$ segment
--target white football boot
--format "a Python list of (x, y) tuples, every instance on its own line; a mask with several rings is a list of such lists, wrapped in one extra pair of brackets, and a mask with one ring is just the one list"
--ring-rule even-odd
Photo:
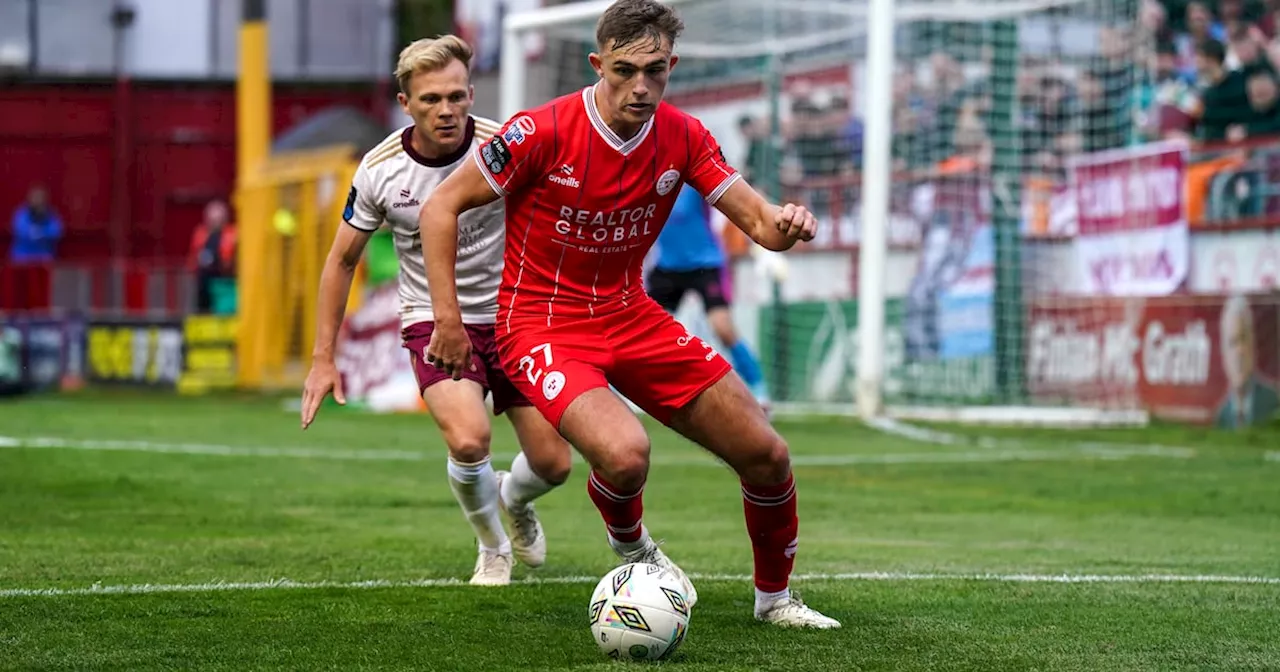
[(512, 568), (512, 555), (508, 553), (501, 553), (497, 551), (481, 550), (477, 559), (473, 575), (469, 583), (478, 586), (504, 586), (510, 584)]
[(546, 539), (543, 528), (536, 514), (532, 503), (528, 504), (522, 513), (514, 513), (508, 509), (501, 495), (503, 481), (511, 474), (505, 470), (496, 472), (499, 490), (499, 509), (506, 522), (514, 556), (522, 563), (531, 568), (538, 568), (546, 562)]
[(782, 627), (795, 628), (833, 629), (842, 627), (839, 622), (824, 615), (803, 603), (798, 594), (792, 593), (788, 597), (777, 600), (763, 607), (757, 607), (755, 613), (755, 619)]
[(644, 546), (637, 551), (627, 554), (618, 551), (614, 540), (610, 537), (610, 543), (621, 558), (627, 563), (639, 563), (650, 564), (660, 567), (669, 572), (680, 582), (684, 590), (686, 601), (691, 609), (697, 601), (697, 592), (685, 572), (667, 557), (656, 542), (649, 537)]

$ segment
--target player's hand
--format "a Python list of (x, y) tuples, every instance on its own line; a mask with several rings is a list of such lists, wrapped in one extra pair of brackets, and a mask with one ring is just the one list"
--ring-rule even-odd
[(325, 397), (332, 393), (338, 404), (345, 405), (345, 397), (342, 387), (341, 377), (333, 361), (329, 360), (315, 360), (305, 381), (301, 409), (301, 426), (305, 431), (313, 421)]
[(817, 221), (815, 217), (806, 207), (788, 203), (780, 208), (775, 216), (775, 224), (779, 231), (783, 232), (789, 239), (808, 242), (812, 240), (816, 234), (817, 226)]
[(424, 354), (427, 363), (442, 369), (455, 380), (460, 380), (465, 368), (474, 368), (471, 360), (472, 345), (464, 326), (460, 324), (453, 326), (446, 326), (436, 323), (427, 348)]

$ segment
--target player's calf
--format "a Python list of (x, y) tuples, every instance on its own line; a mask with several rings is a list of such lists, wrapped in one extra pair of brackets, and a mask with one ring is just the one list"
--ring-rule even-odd
[[(471, 380), (454, 381), (440, 381), (425, 388), (424, 397), (444, 438), (450, 454), (447, 467), (449, 486), (479, 541), (480, 553), (476, 571), (479, 584), (498, 585), (504, 583), (502, 565), (506, 566), (505, 574), (509, 577), (511, 544), (499, 516), (497, 475), (490, 461), (490, 428), (483, 387)], [(502, 556), (506, 559), (492, 559), (491, 555)]]
[(809, 612), (821, 616), (792, 597), (788, 588), (798, 548), (798, 526), (796, 484), (790, 468), (789, 448), (752, 399), (749, 391), (737, 376), (727, 374), (672, 417), (672, 427), (727, 462), (740, 477), (746, 525), (753, 551), (756, 615), (771, 622), (812, 620)]

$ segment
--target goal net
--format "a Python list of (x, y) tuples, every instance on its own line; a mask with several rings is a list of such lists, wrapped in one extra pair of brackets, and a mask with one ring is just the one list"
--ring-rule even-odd
[[(897, 0), (893, 9), (892, 57), (870, 57), (868, 0), (674, 0), (686, 25), (666, 99), (700, 118), (719, 140), (727, 157), (765, 194), (810, 206), (824, 226), (818, 239), (783, 255), (762, 251), (728, 225), (723, 233), (731, 270), (734, 325), (760, 357), (772, 399), (779, 410), (854, 413), (859, 389), (891, 413), (960, 418), (997, 408), (1004, 421), (1016, 405), (1028, 420), (1075, 416), (1089, 422), (1141, 417), (1132, 386), (1108, 385), (1103, 351), (1082, 362), (1063, 333), (1092, 329), (1119, 310), (1106, 296), (1095, 300), (1072, 277), (1077, 218), (1070, 185), (1081, 172), (1109, 170), (1106, 163), (1079, 168), (1075, 158), (1130, 147), (1138, 137), (1132, 101), (1145, 68), (1147, 44), (1135, 27), (1138, 0), (989, 0), (985, 2)], [(502, 56), (502, 114), (508, 115), (596, 81), (585, 56), (594, 48), (594, 22), (609, 2), (564, 4), (508, 17)], [(873, 161), (876, 144), (866, 130), (879, 104), (892, 130), (880, 162)], [(692, 292), (677, 315), (698, 334), (715, 339)], [(864, 241), (864, 206), (881, 233)], [(1092, 367), (1086, 386), (1056, 385), (1084, 375), (1079, 367)], [(860, 330), (860, 318), (871, 304), (875, 325)], [(1166, 160), (1125, 157), (1129, 168)], [(875, 180), (888, 197), (875, 202)]]

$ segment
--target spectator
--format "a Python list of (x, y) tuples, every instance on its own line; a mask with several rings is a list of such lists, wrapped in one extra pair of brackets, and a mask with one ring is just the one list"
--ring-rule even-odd
[(214, 200), (205, 205), (204, 220), (193, 232), (189, 264), (196, 274), (197, 290), (197, 311), (201, 313), (213, 312), (213, 285), (221, 280), (235, 276), (236, 229), (229, 221), (229, 212), (226, 204), (219, 200)]
[(1218, 8), (1219, 25), (1227, 36), (1239, 35), (1251, 30), (1257, 31), (1245, 18), (1244, 4), (1243, 0), (1218, 0)]
[(1227, 52), (1226, 67), (1232, 70), (1245, 70), (1247, 75), (1253, 70), (1259, 68), (1272, 68), (1266, 58), (1265, 50), (1266, 38), (1258, 28), (1247, 24), (1239, 23), (1231, 30)]
[(1227, 139), (1227, 129), (1233, 125), (1246, 123), (1254, 116), (1246, 91), (1246, 79), (1244, 74), (1237, 70), (1227, 70), (1225, 66), (1225, 46), (1216, 40), (1208, 40), (1197, 46), (1197, 69), (1200, 75), (1201, 101), (1197, 132), (1199, 139), (1209, 141), (1219, 141)]
[(1277, 21), (1277, 18), (1280, 13), (1280, 1), (1276, 0), (1265, 0), (1264, 5), (1263, 13), (1257, 24), (1259, 29), (1267, 40), (1274, 40), (1277, 36), (1277, 29), (1280, 25)]
[(1275, 74), (1268, 70), (1257, 70), (1247, 79), (1247, 94), (1253, 113), (1252, 117), (1244, 126), (1242, 130), (1236, 132), (1237, 136), (1250, 137), (1259, 137), (1280, 134), (1280, 91)]
[(1139, 35), (1139, 41), (1147, 43), (1148, 45), (1163, 41), (1170, 31), (1167, 24), (1168, 11), (1164, 5), (1157, 0), (1141, 0), (1136, 28)]
[(744, 114), (738, 121), (739, 130), (747, 144), (747, 151), (744, 161), (744, 178), (753, 184), (764, 186), (772, 183), (777, 177), (775, 173), (776, 169), (778, 148), (774, 148), (774, 158), (770, 158), (770, 130), (764, 121)]
[[(921, 92), (917, 84), (914, 69), (909, 65), (901, 64), (896, 68), (893, 89), (893, 94), (891, 150), (894, 170), (915, 169), (927, 165), (929, 158), (927, 142), (927, 132), (932, 126), (930, 103)], [(862, 124), (853, 118), (849, 124), (857, 126), (858, 138), (853, 144), (857, 151), (854, 164), (861, 165)]]
[(1030, 102), (1024, 114), (1021, 125), (1022, 145), (1033, 166), (1054, 170), (1059, 166), (1062, 157), (1081, 150), (1083, 144), (1080, 132), (1081, 120), (1075, 99), (1068, 84), (1059, 75), (1044, 73), (1032, 94)]
[(1184, 76), (1177, 68), (1177, 51), (1172, 43), (1167, 41), (1157, 44), (1154, 69), (1148, 80), (1135, 87), (1134, 95), (1137, 99), (1134, 106), (1137, 113), (1135, 128), (1138, 142), (1147, 142), (1187, 134), (1194, 126), (1193, 115), (1197, 113), (1199, 102), (1192, 80)]
[(1186, 21), (1187, 33), (1176, 37), (1175, 42), (1179, 55), (1179, 69), (1187, 77), (1194, 78), (1198, 70), (1198, 45), (1211, 41), (1221, 41), (1227, 37), (1223, 26), (1215, 22), (1211, 12), (1205, 2), (1193, 1), (1186, 6)]
[(47, 193), (43, 187), (35, 186), (29, 192), (26, 202), (15, 211), (12, 222), (13, 238), (10, 259), (15, 264), (30, 263), (47, 263), (54, 259), (57, 245), (63, 234), (63, 223), (54, 211), (49, 207)]
[(1080, 76), (1077, 83), (1084, 132), (1081, 139), (1083, 151), (1094, 152), (1124, 146), (1128, 140), (1130, 118), (1124, 105), (1118, 105), (1106, 89), (1105, 82), (1112, 81), (1107, 75), (1085, 70)]

